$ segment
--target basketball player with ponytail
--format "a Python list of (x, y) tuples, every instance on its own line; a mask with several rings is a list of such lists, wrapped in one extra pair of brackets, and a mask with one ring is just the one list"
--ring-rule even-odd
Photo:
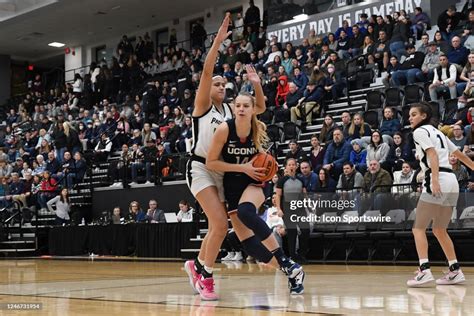
[(255, 100), (250, 94), (240, 93), (234, 101), (234, 119), (229, 120), (219, 126), (214, 134), (206, 162), (208, 169), (218, 172), (225, 172), (223, 184), (225, 197), (228, 204), (228, 213), (235, 231), (245, 251), (251, 256), (274, 267), (279, 268), (289, 277), (290, 294), (295, 295), (302, 294), (304, 290), (303, 284), (304, 272), (301, 266), (285, 256), (270, 228), (257, 214), (257, 210), (263, 203), (265, 199), (261, 179), (264, 175), (265, 168), (258, 168), (253, 166), (253, 158), (260, 152), (264, 151), (264, 146), (268, 139), (266, 133), (266, 126), (257, 119), (256, 112)]
[[(193, 137), (194, 143), (191, 151), (192, 155), (187, 165), (186, 175), (189, 188), (201, 206), (208, 219), (208, 231), (201, 245), (200, 252), (195, 260), (186, 261), (185, 267), (191, 286), (195, 292), (200, 294), (202, 300), (217, 300), (218, 297), (214, 290), (213, 267), (228, 229), (228, 219), (224, 204), (223, 183), (223, 173), (207, 170), (206, 161), (213, 133), (222, 122), (232, 118), (232, 110), (229, 104), (224, 103), (225, 95), (225, 83), (222, 76), (213, 76), (214, 67), (217, 59), (219, 46), (233, 32), (228, 32), (228, 28), (231, 14), (227, 13), (222, 23), (207, 54), (195, 100), (195, 107), (192, 114), (193, 122)], [(265, 109), (265, 101), (262, 88), (258, 80), (258, 87), (255, 87), (257, 101), (256, 104), (257, 114), (263, 113)], [(256, 81), (250, 78), (259, 77), (253, 67), (247, 67), (249, 79), (254, 85)]]
[(436, 280), (436, 285), (451, 285), (465, 283), (465, 278), (457, 261), (453, 243), (447, 232), (447, 228), (452, 216), (453, 208), (457, 203), (459, 192), (459, 184), (450, 164), (449, 159), (450, 154), (454, 155), (468, 167), (472, 170), (474, 169), (474, 162), (464, 154), (440, 131), (431, 124), (432, 112), (430, 105), (425, 103), (416, 103), (410, 108), (409, 117), (410, 124), (413, 130), (413, 137), (416, 147), (416, 153), (425, 176), (422, 192), (416, 210), (416, 218), (413, 230), (419, 261), (419, 268), (415, 277), (407, 282), (408, 287), (424, 287), (433, 283), (434, 278), (431, 272), (428, 257), (428, 244), (426, 234), (426, 229), (432, 220), (432, 232), (439, 242), (449, 263), (449, 272), (442, 278)]

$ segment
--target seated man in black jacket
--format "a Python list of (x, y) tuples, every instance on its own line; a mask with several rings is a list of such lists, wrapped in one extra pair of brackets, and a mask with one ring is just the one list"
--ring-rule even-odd
[(83, 180), (86, 170), (86, 163), (84, 159), (82, 159), (82, 156), (79, 151), (74, 154), (74, 159), (72, 159), (69, 165), (68, 169), (66, 185), (68, 189), (72, 189), (74, 184), (81, 182)]
[(406, 84), (413, 84), (418, 81), (424, 81), (424, 77), (421, 68), (424, 62), (425, 54), (421, 52), (417, 52), (415, 46), (411, 44), (408, 44), (406, 50), (407, 48), (407, 56), (404, 61), (400, 66), (400, 69), (392, 73), (392, 78), (391, 78), (393, 85), (397, 87)]
[(158, 151), (154, 140), (150, 138), (147, 142), (145, 147), (142, 148), (143, 158), (143, 162), (135, 163), (131, 165), (132, 175), (132, 181), (131, 185), (137, 184), (137, 173), (139, 169), (145, 168), (146, 174), (146, 184), (152, 184), (154, 177), (154, 170), (157, 159), (157, 155)]
[(169, 128), (165, 138), (162, 141), (164, 145), (166, 153), (169, 154), (176, 153), (176, 144), (178, 141), (180, 136), (181, 130), (178, 124), (177, 125), (174, 119), (173, 119), (168, 122), (168, 126)]

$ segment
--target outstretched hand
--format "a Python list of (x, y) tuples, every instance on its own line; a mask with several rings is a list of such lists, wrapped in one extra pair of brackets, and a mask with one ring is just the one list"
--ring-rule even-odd
[(228, 29), (230, 21), (230, 13), (226, 13), (226, 15), (216, 35), (215, 40), (216, 41), (220, 44), (232, 34), (232, 31), (228, 31)]
[(247, 65), (245, 66), (248, 77), (248, 78), (253, 85), (256, 85), (261, 84), (261, 80), (257, 73), (256, 69), (252, 66), (254, 65)]

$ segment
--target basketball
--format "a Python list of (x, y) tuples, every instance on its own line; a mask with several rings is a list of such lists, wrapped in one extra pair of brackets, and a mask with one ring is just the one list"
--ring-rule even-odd
[(274, 157), (270, 154), (261, 152), (263, 153), (258, 153), (253, 161), (252, 165), (257, 168), (266, 168), (265, 173), (265, 175), (260, 179), (259, 180), (263, 182), (265, 182), (271, 180), (276, 173), (278, 169), (278, 164)]

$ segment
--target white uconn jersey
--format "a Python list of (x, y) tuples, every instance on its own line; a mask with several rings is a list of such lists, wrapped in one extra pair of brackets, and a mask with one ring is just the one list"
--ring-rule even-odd
[(453, 169), (449, 162), (449, 155), (458, 149), (443, 133), (431, 125), (424, 125), (419, 127), (413, 132), (413, 136), (416, 147), (416, 153), (420, 161), (421, 168), (425, 172), (426, 170), (431, 168), (431, 164), (428, 160), (426, 154), (426, 150), (429, 148), (434, 148), (437, 152), (439, 163), (439, 167), (447, 168), (448, 169)]
[(196, 117), (193, 116), (193, 136), (194, 144), (191, 152), (195, 155), (203, 158), (207, 158), (208, 151), (212, 140), (213, 135), (215, 131), (220, 124), (225, 121), (233, 118), (232, 111), (230, 107), (227, 103), (223, 103), (223, 113), (219, 112), (219, 111), (213, 104), (207, 112), (200, 116)]

